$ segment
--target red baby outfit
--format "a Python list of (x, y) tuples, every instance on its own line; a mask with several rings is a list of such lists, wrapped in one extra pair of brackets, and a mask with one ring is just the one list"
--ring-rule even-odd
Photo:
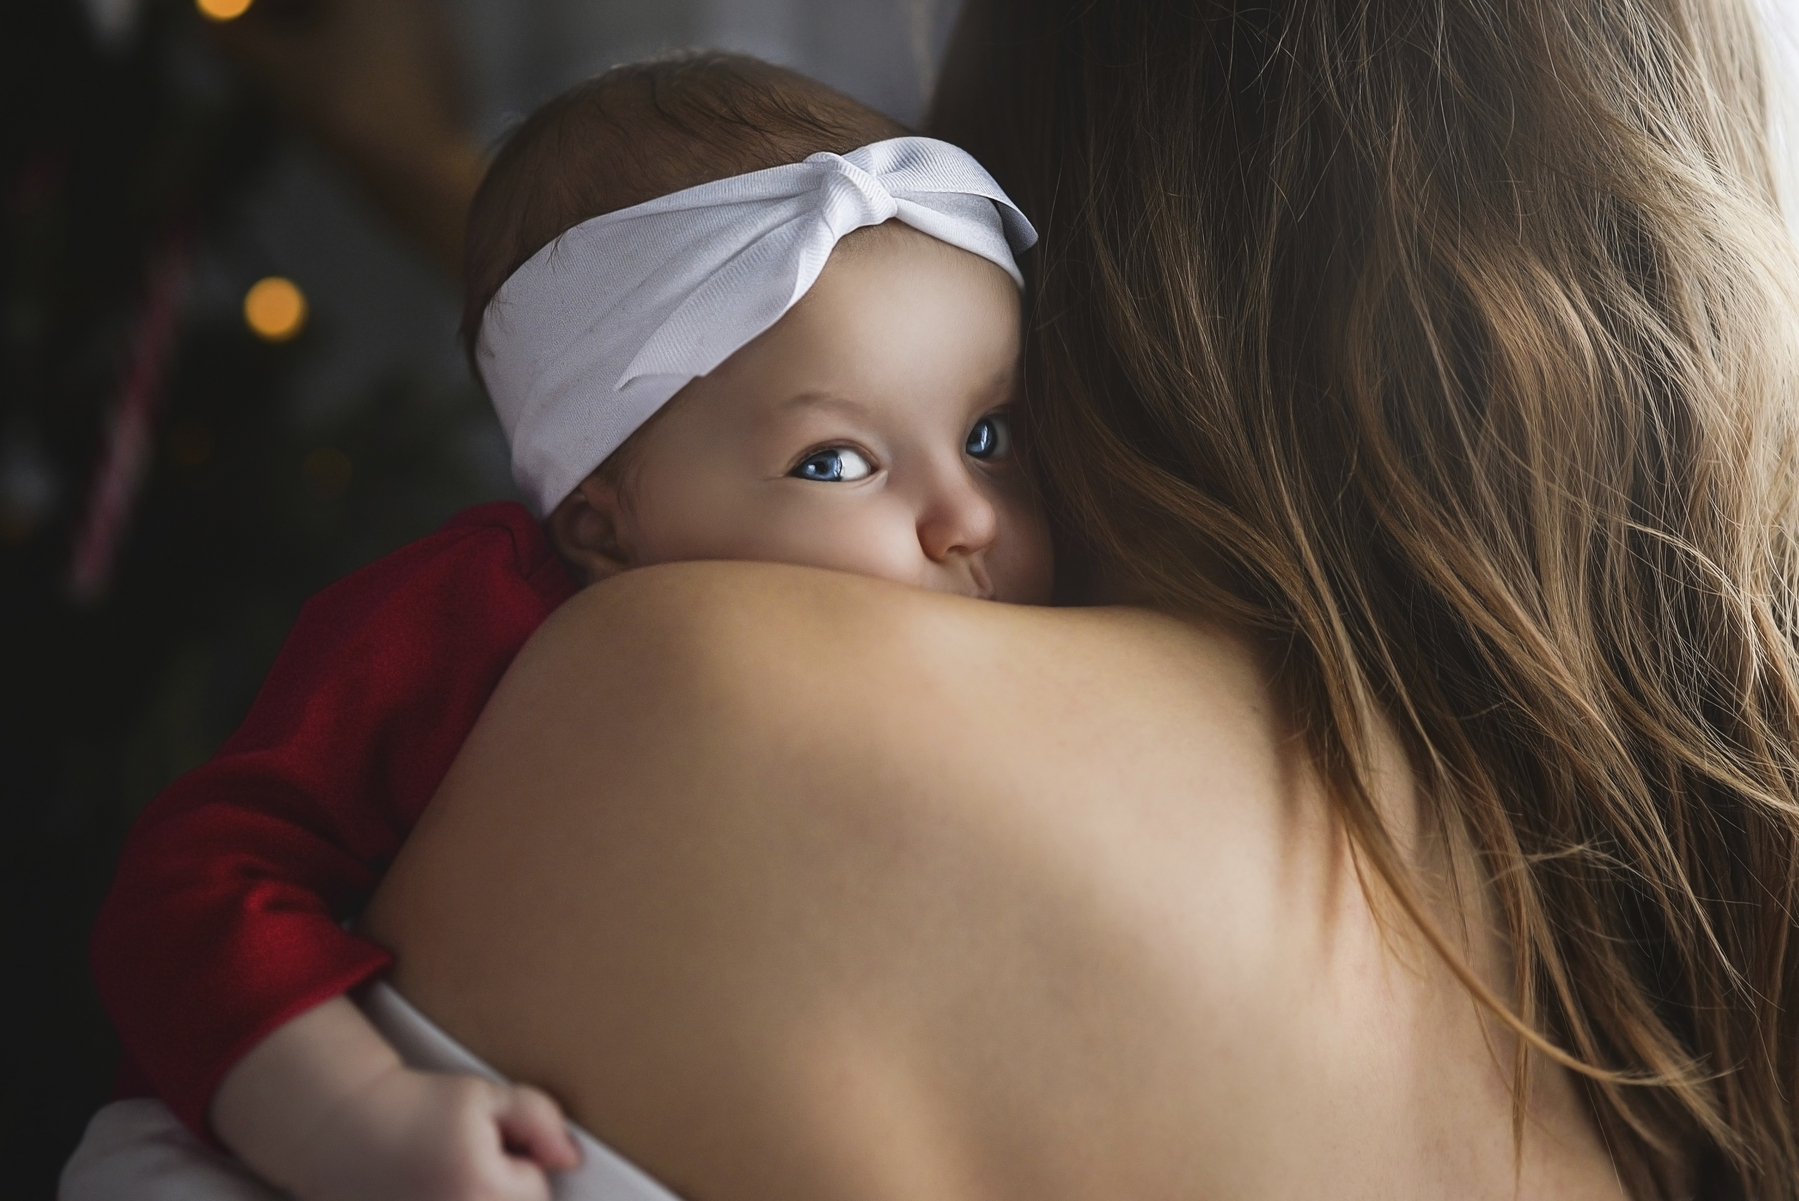
[(189, 1125), (204, 1135), (211, 1096), (232, 1064), (287, 1020), (382, 973), (391, 956), (340, 925), (367, 898), (434, 793), (502, 675), (531, 633), (578, 588), (530, 515), (517, 503), (494, 503), (467, 510), (438, 531), (331, 586), (307, 602), (243, 724), (210, 762), (180, 779), (148, 805), (129, 836), (93, 936), (92, 959), (99, 990), (132, 1062), (156, 1093)]

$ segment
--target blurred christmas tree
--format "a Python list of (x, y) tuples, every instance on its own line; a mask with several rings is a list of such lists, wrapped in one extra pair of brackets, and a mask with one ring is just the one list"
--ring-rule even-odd
[(285, 134), (250, 89), (217, 64), (191, 7), (62, 1), (0, 8), (0, 221), (0, 695), (0, 867), (11, 978), (1, 1113), (8, 1196), (51, 1198), (57, 1170), (109, 1086), (117, 1052), (87, 977), (85, 936), (135, 810), (172, 778), (208, 755), (238, 722), (302, 600), (331, 579), (424, 532), (494, 488), (470, 460), (469, 429), (484, 420), (479, 393), (393, 378), (325, 428), (299, 426), (289, 417), (289, 382), (326, 333), (276, 321), (259, 336), (239, 309), (192, 305), (194, 278)]

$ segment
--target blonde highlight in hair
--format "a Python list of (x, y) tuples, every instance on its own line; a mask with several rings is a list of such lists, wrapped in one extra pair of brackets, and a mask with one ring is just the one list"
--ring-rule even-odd
[(1581, 1073), (1598, 1124), (1636, 1196), (1799, 1198), (1799, 650), (1795, 644), (1799, 306), (1794, 252), (1776, 200), (1755, 19), (1742, 0), (1292, 0), (1252, 6), (1221, 0), (971, 0), (947, 63), (933, 128), (982, 158), (1039, 224), (1029, 365), (1036, 453), (1067, 520), (1105, 565), (1163, 604), (1231, 620), (1276, 645), (1288, 694), (1365, 863), (1428, 931), (1418, 894), (1371, 802), (1371, 731), (1396, 725), (1439, 828), (1467, 841), (1509, 934), (1515, 978), (1504, 1002), (1457, 964), (1468, 986), (1526, 1036), (1514, 1070), (1519, 1122), (1531, 1056), (1544, 1053)]

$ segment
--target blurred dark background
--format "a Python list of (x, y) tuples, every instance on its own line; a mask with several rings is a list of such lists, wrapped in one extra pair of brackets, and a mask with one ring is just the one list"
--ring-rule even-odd
[[(381, 178), (381, 137), (404, 143), (415, 114), (363, 112), (370, 137), (346, 136), (343, 112), (308, 104), (304, 89), (331, 86), (336, 64), (403, 88), (420, 71), (441, 85), (434, 114), (479, 153), (541, 99), (605, 66), (677, 46), (726, 46), (800, 67), (908, 121), (918, 117), (955, 0), (257, 0), (231, 21), (244, 0), (155, 0), (15, 0), (0, 7), (0, 609), (0, 877), (7, 971), (0, 1082), (0, 1198), (46, 1199), (87, 1118), (107, 1097), (118, 1049), (88, 979), (85, 936), (134, 813), (172, 778), (206, 758), (240, 720), (304, 598), (336, 577), (430, 530), (463, 505), (512, 493), (503, 443), (454, 341), (456, 282), (443, 214), (407, 207), (405, 179)], [(282, 48), (310, 41), (310, 62)]]

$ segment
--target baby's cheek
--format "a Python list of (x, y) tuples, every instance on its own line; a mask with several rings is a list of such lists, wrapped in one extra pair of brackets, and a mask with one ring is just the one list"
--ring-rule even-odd
[(648, 563), (755, 557), (739, 549), (746, 540), (754, 537), (760, 525), (748, 511), (741, 491), (724, 486), (717, 477), (695, 472), (641, 472), (631, 504), (631, 548), (642, 562)]
[(919, 549), (916, 532), (911, 522), (880, 521), (875, 514), (862, 513), (828, 523), (793, 547), (787, 560), (798, 564), (857, 574), (904, 584), (923, 583), (929, 565)]
[(771, 506), (738, 527), (744, 531), (731, 556), (853, 573), (910, 584), (919, 583), (924, 564), (912, 522), (881, 504), (829, 503), (837, 498), (802, 496), (795, 503)]
[(1003, 511), (999, 538), (989, 558), (996, 599), (1007, 603), (1048, 604), (1053, 590), (1054, 566), (1053, 541), (1047, 519), (1033, 500), (1008, 505)]

